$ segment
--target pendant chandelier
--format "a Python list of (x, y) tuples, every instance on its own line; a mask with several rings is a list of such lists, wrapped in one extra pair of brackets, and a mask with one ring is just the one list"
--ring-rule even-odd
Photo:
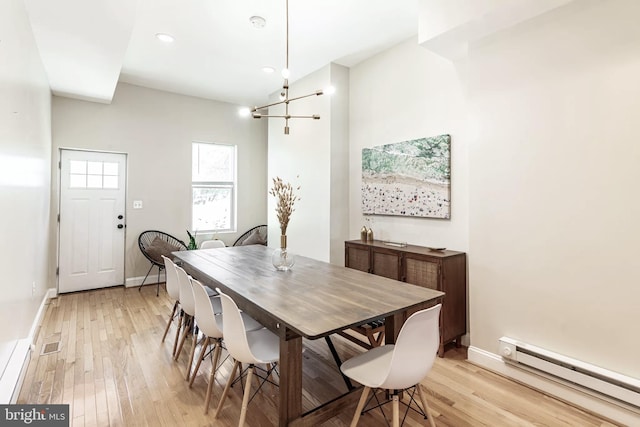
[[(285, 67), (282, 71), (282, 75), (284, 81), (280, 95), (280, 101), (262, 106), (256, 106), (251, 109), (252, 117), (257, 119), (264, 118), (285, 118), (284, 134), (289, 135), (289, 119), (307, 118), (319, 120), (320, 116), (316, 114), (312, 115), (291, 115), (289, 111), (289, 104), (294, 101), (313, 96), (318, 96), (323, 95), (323, 90), (318, 90), (312, 93), (306, 95), (290, 98), (289, 93), (289, 79), (290, 75), (289, 68), (289, 10), (288, 6), (290, 1), (286, 0), (286, 60)], [(275, 115), (269, 114), (268, 108), (284, 104), (284, 115)], [(266, 109), (266, 112), (260, 112)]]

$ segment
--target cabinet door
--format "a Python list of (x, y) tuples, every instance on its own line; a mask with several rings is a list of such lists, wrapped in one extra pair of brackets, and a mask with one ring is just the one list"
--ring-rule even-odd
[(441, 290), (440, 277), (440, 263), (436, 260), (432, 260), (420, 258), (416, 258), (406, 255), (405, 258), (405, 281), (408, 283), (436, 290)]
[(401, 254), (397, 251), (381, 249), (382, 248), (372, 248), (372, 272), (373, 274), (397, 280), (402, 280), (401, 273)]
[(351, 268), (362, 271), (366, 272), (370, 272), (370, 262), (369, 247), (361, 247), (348, 245), (345, 247), (346, 253), (345, 266)]

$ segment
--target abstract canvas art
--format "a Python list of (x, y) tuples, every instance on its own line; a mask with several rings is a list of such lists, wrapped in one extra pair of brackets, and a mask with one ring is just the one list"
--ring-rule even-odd
[(440, 135), (432, 137), (417, 139), (368, 148), (362, 150), (362, 209), (364, 214), (409, 216), (450, 219), (450, 150), (451, 140), (450, 135)]

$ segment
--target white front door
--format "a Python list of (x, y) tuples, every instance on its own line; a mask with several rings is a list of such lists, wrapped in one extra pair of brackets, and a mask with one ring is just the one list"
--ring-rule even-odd
[(125, 210), (126, 154), (69, 150), (61, 149), (60, 181), (59, 256), (59, 269), (58, 292), (63, 293), (124, 284)]

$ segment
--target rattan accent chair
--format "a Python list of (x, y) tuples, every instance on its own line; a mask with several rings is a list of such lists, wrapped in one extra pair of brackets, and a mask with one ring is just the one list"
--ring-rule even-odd
[(257, 236), (265, 243), (261, 243), (266, 246), (267, 244), (267, 235), (268, 225), (260, 225), (252, 228), (247, 231), (243, 234), (234, 242), (233, 246), (241, 246), (247, 244), (252, 244), (248, 243), (248, 239), (253, 236)]
[(158, 268), (157, 290), (155, 295), (159, 296), (160, 278), (160, 273), (165, 267), (162, 255), (172, 259), (171, 252), (185, 250), (188, 248), (184, 242), (169, 234), (155, 230), (149, 230), (141, 233), (138, 238), (138, 245), (143, 255), (150, 261), (151, 265), (139, 288), (139, 292), (154, 266)]

